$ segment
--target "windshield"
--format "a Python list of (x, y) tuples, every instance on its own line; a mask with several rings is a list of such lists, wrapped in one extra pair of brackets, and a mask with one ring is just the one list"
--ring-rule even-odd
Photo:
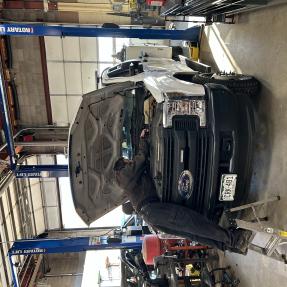
[(135, 87), (134, 89), (130, 90), (125, 93), (124, 112), (124, 118), (122, 134), (122, 156), (127, 159), (132, 159), (137, 152), (139, 143), (139, 139), (141, 131), (144, 127), (144, 102), (146, 93), (144, 88), (140, 87)]

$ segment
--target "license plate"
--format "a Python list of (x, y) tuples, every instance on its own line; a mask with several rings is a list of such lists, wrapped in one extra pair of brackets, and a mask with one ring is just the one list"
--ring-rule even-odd
[(220, 195), (219, 198), (220, 201), (233, 201), (234, 199), (235, 192), (237, 179), (237, 175), (235, 174), (223, 174), (221, 177)]

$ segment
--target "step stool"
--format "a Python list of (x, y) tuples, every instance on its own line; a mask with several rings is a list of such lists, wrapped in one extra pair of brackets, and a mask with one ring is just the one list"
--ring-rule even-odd
[[(258, 207), (271, 202), (280, 201), (280, 196), (275, 196), (268, 199), (252, 203), (229, 209), (227, 213), (229, 216), (231, 225), (235, 226), (239, 228), (252, 231), (253, 235), (250, 240), (249, 249), (272, 258), (282, 261), (287, 264), (286, 254), (282, 254), (278, 252), (277, 248), (282, 245), (287, 244), (287, 231), (282, 230), (269, 226), (267, 218), (259, 218), (256, 213), (256, 207)], [(233, 219), (231, 213), (248, 209), (251, 208), (255, 219), (251, 221), (247, 221), (239, 219)], [(252, 242), (257, 232), (264, 233), (270, 235), (270, 237), (268, 241), (264, 247), (259, 246), (252, 243)]]

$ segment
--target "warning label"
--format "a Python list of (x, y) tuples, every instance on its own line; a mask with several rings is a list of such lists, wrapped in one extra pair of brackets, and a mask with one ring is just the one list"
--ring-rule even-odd
[(34, 30), (33, 31), (33, 27), (16, 26), (11, 26), (4, 27), (6, 26), (0, 26), (0, 34), (10, 33), (21, 34), (21, 33), (26, 34), (33, 34)]

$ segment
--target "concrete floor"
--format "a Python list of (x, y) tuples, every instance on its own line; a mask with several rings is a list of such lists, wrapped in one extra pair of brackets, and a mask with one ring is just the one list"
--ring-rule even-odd
[[(249, 201), (264, 199), (271, 195), (281, 195), (281, 201), (269, 206), (266, 211), (273, 225), (287, 230), (287, 98), (287, 4), (283, 4), (240, 15), (236, 20), (236, 24), (232, 25), (216, 24), (206, 27), (201, 46), (201, 59), (206, 62), (221, 70), (242, 72), (256, 76), (262, 84), (262, 90), (260, 95), (253, 99), (258, 114), (256, 148), (253, 175)], [(247, 256), (225, 253), (223, 261), (227, 264), (232, 266), (236, 274), (240, 278), (242, 287), (260, 286), (265, 287), (286, 286), (287, 274), (287, 266), (272, 259), (260, 255), (250, 250)]]

